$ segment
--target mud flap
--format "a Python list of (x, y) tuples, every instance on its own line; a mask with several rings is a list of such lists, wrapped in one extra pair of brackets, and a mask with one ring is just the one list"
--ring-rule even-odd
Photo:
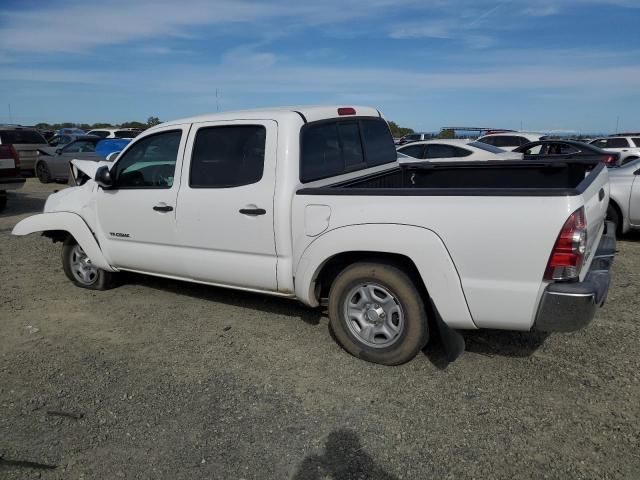
[(465, 342), (463, 336), (455, 330), (450, 328), (440, 317), (436, 312), (436, 320), (439, 336), (448, 362), (452, 362), (459, 358), (465, 350)]

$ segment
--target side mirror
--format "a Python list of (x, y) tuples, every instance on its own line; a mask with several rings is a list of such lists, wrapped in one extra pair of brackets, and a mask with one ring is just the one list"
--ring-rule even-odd
[(97, 184), (104, 188), (109, 188), (113, 186), (113, 180), (108, 166), (100, 166), (96, 171), (95, 177), (94, 179)]
[(116, 160), (121, 151), (116, 151), (111, 153), (106, 156), (106, 160), (111, 162)]
[(61, 155), (62, 153), (62, 148), (57, 148), (55, 151), (55, 152), (57, 155)]

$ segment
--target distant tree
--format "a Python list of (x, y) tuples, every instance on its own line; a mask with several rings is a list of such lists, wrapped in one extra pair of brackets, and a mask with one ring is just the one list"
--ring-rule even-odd
[(392, 136), (397, 138), (409, 134), (414, 133), (414, 130), (410, 128), (403, 127), (399, 127), (395, 122), (389, 120), (388, 124), (392, 134)]
[(109, 123), (99, 122), (91, 125), (90, 129), (110, 128), (114, 127), (113, 126), (113, 125)]
[(453, 129), (442, 129), (438, 135), (438, 138), (443, 139), (454, 139), (455, 137), (455, 133)]
[(162, 123), (158, 117), (154, 117), (152, 116), (147, 119), (147, 123), (146, 126), (148, 127), (152, 127), (161, 123)]

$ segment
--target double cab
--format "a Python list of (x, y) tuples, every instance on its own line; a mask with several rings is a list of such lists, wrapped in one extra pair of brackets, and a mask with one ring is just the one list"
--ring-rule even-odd
[(615, 248), (614, 231), (605, 222), (609, 193), (608, 173), (602, 162), (525, 160), (459, 162), (399, 165), (389, 127), (378, 110), (369, 107), (315, 106), (229, 112), (171, 121), (148, 129), (133, 140), (113, 162), (72, 161), (73, 175), (79, 185), (50, 195), (42, 213), (22, 220), (12, 231), (16, 236), (39, 232), (63, 243), (62, 257), (65, 274), (79, 287), (102, 290), (111, 286), (118, 272), (128, 271), (296, 299), (312, 308), (327, 304), (331, 328), (337, 341), (350, 353), (371, 362), (393, 365), (408, 361), (426, 346), (430, 336), (457, 339), (459, 330), (483, 329), (570, 331), (587, 325), (607, 296), (610, 266)]

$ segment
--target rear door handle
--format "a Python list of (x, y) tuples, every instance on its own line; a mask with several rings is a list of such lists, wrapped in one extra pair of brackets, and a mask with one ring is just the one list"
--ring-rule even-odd
[(173, 211), (173, 207), (172, 206), (164, 205), (157, 205), (153, 207), (154, 212), (155, 211), (164, 212), (168, 212)]
[(253, 216), (262, 215), (266, 214), (266, 210), (261, 208), (244, 208), (239, 210), (239, 213), (246, 215), (251, 215)]

